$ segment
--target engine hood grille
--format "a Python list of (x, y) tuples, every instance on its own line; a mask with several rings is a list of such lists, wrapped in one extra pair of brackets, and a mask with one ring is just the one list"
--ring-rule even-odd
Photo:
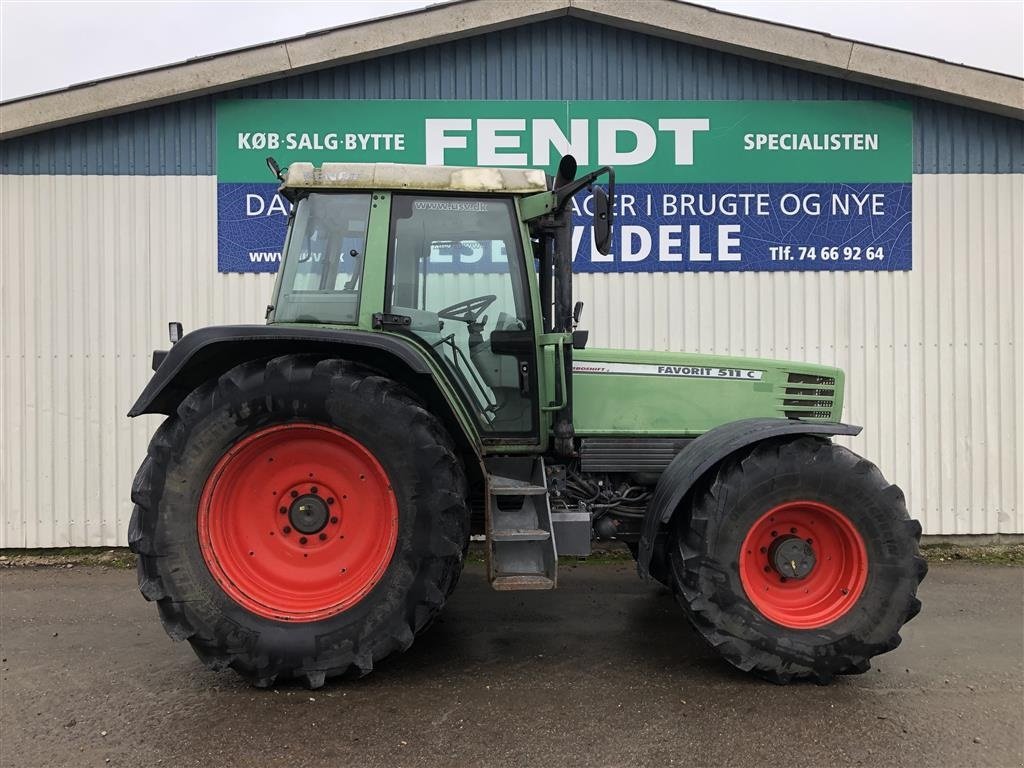
[(793, 372), (788, 372), (786, 384), (778, 388), (777, 401), (777, 410), (787, 418), (802, 419), (826, 419), (839, 418), (835, 412), (837, 383), (835, 377)]

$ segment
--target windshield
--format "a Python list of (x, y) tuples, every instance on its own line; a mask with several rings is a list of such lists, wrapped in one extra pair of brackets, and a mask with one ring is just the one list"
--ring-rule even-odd
[(355, 324), (358, 318), (361, 276), (371, 198), (371, 194), (312, 193), (298, 202), (286, 247), (282, 271), (279, 277), (274, 312), (274, 322), (298, 322)]

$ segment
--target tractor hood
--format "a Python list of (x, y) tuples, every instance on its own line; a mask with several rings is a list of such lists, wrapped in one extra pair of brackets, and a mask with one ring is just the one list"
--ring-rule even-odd
[(840, 421), (842, 412), (844, 376), (841, 370), (827, 366), (752, 358), (679, 353), (602, 349), (575, 350), (573, 366), (574, 424), (576, 435), (648, 435), (685, 436), (698, 435), (727, 422), (756, 417), (788, 418), (819, 421)]

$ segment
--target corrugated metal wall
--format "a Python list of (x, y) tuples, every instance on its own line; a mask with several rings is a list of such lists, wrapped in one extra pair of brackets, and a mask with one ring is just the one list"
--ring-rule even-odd
[(207, 175), (215, 174), (214, 137), (216, 101), (221, 98), (385, 99), (847, 99), (906, 100), (914, 103), (914, 173), (1024, 173), (1024, 122), (803, 71), (567, 17), (291, 77), (236, 90), (42, 132), (0, 144), (0, 173)]
[(124, 415), (150, 376), (149, 359), (152, 348), (167, 348), (166, 322), (178, 318), (188, 327), (261, 319), (273, 286), (273, 275), (218, 275), (216, 271), (216, 184), (212, 177), (4, 176), (0, 178), (0, 266), (0, 301), (3, 307), (0, 431), (2, 464), (0, 547), (124, 546), (131, 508), (128, 497), (134, 472), (160, 419), (151, 415), (130, 421)]
[[(1020, 404), (1022, 240), (1020, 213), (1024, 208), (1024, 175), (923, 175), (914, 177), (914, 268), (913, 272), (829, 274), (788, 273), (579, 275), (576, 282), (594, 346), (670, 349), (800, 359), (840, 365), (848, 372), (847, 418), (867, 428), (850, 446), (879, 463), (889, 478), (905, 487), (911, 508), (929, 534), (1024, 532), (1021, 467), (1024, 456), (1024, 407)], [(214, 177), (7, 176), (0, 178), (2, 250), (0, 298), (3, 302), (0, 453), (2, 460), (0, 548), (125, 544), (131, 480), (159, 416), (130, 420), (123, 416), (149, 377), (149, 350), (166, 346), (166, 320), (179, 318), (187, 328), (230, 322), (260, 322), (274, 279), (268, 275), (217, 275)]]
[(578, 284), (595, 345), (749, 354), (836, 363), (848, 371), (847, 418), (868, 427), (852, 444), (907, 489), (912, 508), (930, 534), (1023, 532), (1024, 520), (1020, 474), (1024, 448), (1020, 391), (1024, 184), (1024, 123), (566, 17), (227, 92), (57, 129), (0, 143), (0, 522), (0, 548), (124, 544), (130, 511), (128, 489), (158, 416), (130, 421), (123, 416), (149, 376), (149, 350), (166, 345), (166, 320), (179, 318), (189, 328), (227, 322), (260, 322), (270, 293), (272, 276), (216, 274), (214, 119), (217, 98), (613, 99), (908, 99), (914, 103), (914, 270), (910, 273), (581, 275)]

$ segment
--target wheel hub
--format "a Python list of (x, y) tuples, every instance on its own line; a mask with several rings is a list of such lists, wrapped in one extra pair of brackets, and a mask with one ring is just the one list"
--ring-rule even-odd
[(753, 523), (742, 543), (738, 555), (739, 574), (745, 593), (755, 609), (771, 622), (793, 629), (813, 629), (825, 626), (844, 616), (856, 603), (866, 584), (869, 565), (866, 544), (853, 522), (837, 508), (815, 500), (793, 500), (774, 507)]
[(385, 574), (397, 544), (398, 504), (386, 470), (364, 445), (338, 429), (318, 424), (298, 422), (274, 425), (254, 432), (235, 443), (217, 462), (204, 486), (197, 517), (199, 541), (206, 566), (225, 593), (249, 612), (270, 619), (295, 622), (318, 621), (348, 609), (368, 594)]
[(325, 528), (329, 519), (330, 515), (326, 501), (316, 494), (308, 494), (299, 497), (292, 502), (289, 511), (289, 519), (292, 527), (297, 531), (304, 534), (316, 534)]
[(806, 541), (798, 537), (790, 535), (783, 537), (776, 538), (769, 549), (768, 556), (769, 561), (779, 575), (786, 578), (803, 579), (810, 574), (816, 563), (816, 557), (812, 546)]

